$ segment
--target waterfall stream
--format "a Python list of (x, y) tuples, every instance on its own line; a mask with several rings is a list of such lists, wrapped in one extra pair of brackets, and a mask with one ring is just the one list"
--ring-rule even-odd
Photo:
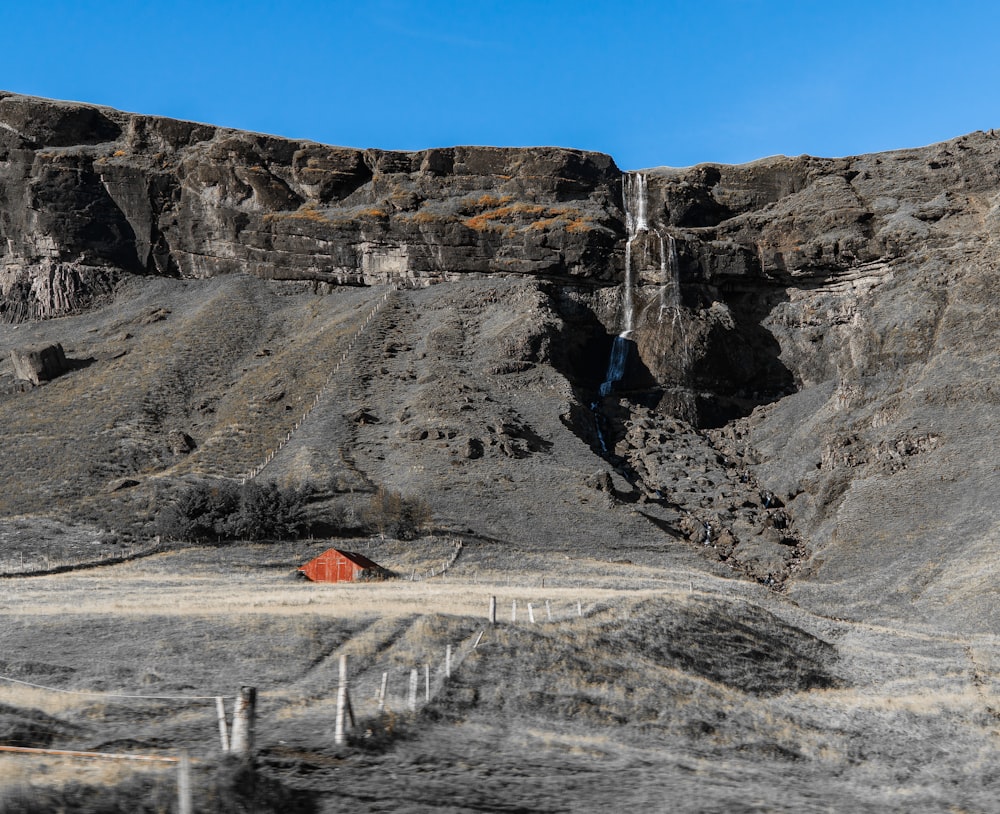
[(649, 231), (647, 212), (648, 205), (646, 176), (641, 173), (626, 173), (623, 179), (622, 194), (627, 236), (625, 250), (625, 271), (623, 285), (623, 329), (613, 342), (605, 378), (600, 387), (600, 393), (602, 397), (609, 395), (625, 375), (630, 348), (629, 335), (634, 331), (635, 311), (633, 294), (634, 282), (633, 255), (633, 245), (640, 234)]
[[(647, 180), (645, 175), (637, 172), (624, 174), (622, 185), (622, 200), (626, 226), (625, 265), (623, 287), (623, 330), (613, 341), (605, 377), (599, 389), (601, 399), (611, 394), (617, 384), (624, 378), (629, 357), (631, 341), (628, 336), (634, 331), (635, 311), (633, 292), (634, 285), (633, 254), (633, 245), (640, 234), (649, 231), (647, 211)], [(602, 451), (607, 455), (608, 449), (599, 412), (599, 402), (595, 401), (590, 405), (595, 417), (595, 427)]]
[(613, 340), (604, 379), (599, 388), (599, 398), (591, 404), (600, 447), (605, 454), (609, 452), (605, 435), (607, 418), (600, 413), (601, 400), (611, 395), (625, 378), (635, 341), (632, 337), (637, 327), (638, 311), (635, 300), (640, 270), (653, 271), (658, 247), (659, 304), (657, 321), (662, 327), (658, 330), (669, 335), (664, 336), (668, 357), (660, 360), (660, 365), (671, 372), (668, 377), (676, 391), (685, 378), (691, 362), (690, 340), (681, 300), (679, 251), (674, 236), (663, 231), (649, 221), (647, 176), (640, 172), (625, 173), (622, 179), (622, 204), (625, 218), (626, 236), (621, 304), (621, 331)]

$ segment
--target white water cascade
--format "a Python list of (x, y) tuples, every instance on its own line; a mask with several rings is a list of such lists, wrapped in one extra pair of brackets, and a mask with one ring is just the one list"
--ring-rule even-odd
[(634, 331), (635, 311), (633, 292), (634, 285), (633, 254), (633, 245), (640, 234), (649, 231), (647, 212), (648, 205), (646, 176), (641, 173), (625, 173), (622, 185), (622, 194), (627, 236), (625, 250), (625, 271), (623, 287), (623, 298), (624, 324), (622, 332), (614, 339), (605, 378), (600, 387), (600, 394), (603, 398), (611, 393), (615, 385), (624, 378), (629, 352), (629, 335)]
[(663, 322), (665, 313), (671, 320), (676, 320), (680, 307), (679, 259), (676, 241), (672, 235), (668, 235), (665, 241), (658, 231), (660, 246), (661, 261), (660, 268), (663, 281), (660, 291), (659, 314), (658, 321)]
[(627, 237), (625, 251), (625, 272), (623, 298), (624, 322), (623, 336), (627, 336), (634, 328), (634, 313), (633, 290), (634, 286), (633, 245), (636, 239), (641, 233), (649, 231), (647, 212), (648, 203), (647, 190), (647, 177), (641, 173), (627, 173), (623, 179), (622, 191), (625, 216)]
[(614, 338), (605, 379), (600, 386), (599, 392), (602, 397), (608, 396), (612, 391), (614, 385), (622, 379), (624, 375), (629, 352), (629, 341), (624, 332)]

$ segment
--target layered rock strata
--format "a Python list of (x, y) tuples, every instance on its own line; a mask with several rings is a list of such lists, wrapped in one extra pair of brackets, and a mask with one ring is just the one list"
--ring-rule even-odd
[(608, 155), (551, 148), (517, 149), (461, 147), (406, 153), (340, 148), (86, 106), (0, 93), (0, 318), (13, 321), (54, 316), (75, 310), (107, 294), (124, 272), (197, 278), (242, 271), (269, 278), (364, 284), (406, 279), (421, 283), (464, 273), (536, 274), (614, 281), (613, 255), (620, 232), (620, 173)]

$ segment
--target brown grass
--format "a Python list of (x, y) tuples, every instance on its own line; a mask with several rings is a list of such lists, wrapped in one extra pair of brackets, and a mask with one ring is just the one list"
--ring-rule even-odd
[(580, 233), (590, 231), (594, 224), (577, 209), (570, 207), (546, 207), (541, 205), (517, 203), (488, 210), (463, 221), (464, 225), (476, 231), (500, 231), (510, 234), (512, 230), (516, 231), (518, 222), (522, 223), (527, 218), (535, 218), (529, 223), (521, 228), (530, 231), (549, 231), (563, 228), (573, 233)]
[(267, 223), (285, 220), (302, 220), (314, 222), (328, 222), (331, 220), (316, 209), (316, 205), (312, 203), (306, 203), (296, 211), (292, 212), (266, 213), (263, 217), (263, 222)]
[(431, 212), (425, 210), (421, 210), (414, 214), (412, 217), (413, 222), (420, 224), (427, 224), (441, 222), (452, 219), (448, 216)]
[[(790, 618), (834, 633), (854, 686), (782, 691), (781, 683), (802, 673), (817, 652), (809, 636), (732, 597), (754, 587), (723, 578), (591, 561), (566, 562), (560, 588), (549, 585), (551, 560), (512, 556), (517, 584), (507, 587), (502, 571), (412, 583), (405, 581), (364, 585), (318, 585), (292, 580), (289, 569), (325, 544), (320, 542), (188, 549), (101, 571), (6, 583), (3, 598), (7, 622), (0, 634), (7, 661), (33, 665), (39, 680), (76, 688), (223, 691), (247, 681), (259, 687), (261, 764), (293, 785), (306, 769), (314, 786), (330, 794), (357, 796), (378, 775), (380, 800), (441, 793), (482, 794), (462, 804), (479, 809), (497, 808), (490, 776), (521, 776), (518, 788), (504, 787), (527, 807), (579, 807), (612, 780), (638, 808), (644, 793), (657, 798), (688, 776), (719, 810), (731, 809), (721, 777), (740, 775), (740, 793), (803, 811), (799, 785), (818, 799), (837, 799), (856, 784), (877, 801), (908, 783), (910, 799), (938, 801), (955, 791), (948, 778), (960, 780), (972, 811), (985, 800), (975, 778), (994, 772), (998, 763), (971, 679), (951, 663), (962, 644), (905, 634), (813, 618), (793, 606), (774, 605)], [(36, 708), (86, 726), (95, 739), (128, 737), (188, 744), (199, 756), (215, 748), (213, 706), (74, 698), (0, 685), (0, 702)], [(384, 670), (389, 672), (390, 751), (384, 760), (363, 741), (338, 755), (336, 778), (314, 770), (330, 757), (338, 655), (348, 655), (354, 710), (374, 733), (375, 696)], [(424, 664), (430, 665), (434, 700), (416, 719), (405, 710), (410, 667), (419, 667), (421, 705)], [(387, 565), (396, 556), (417, 556), (425, 545), (374, 541), (349, 544)], [(489, 595), (499, 597), (501, 625), (490, 630), (485, 618)], [(440, 667), (446, 645), (452, 644), (456, 673), (447, 684)], [(519, 599), (519, 622), (509, 623), (510, 600)], [(547, 622), (544, 600), (551, 601), (557, 620)], [(534, 603), (537, 624), (527, 622), (527, 602)], [(583, 600), (584, 618), (575, 615), (575, 601)], [(740, 691), (745, 682), (764, 693)]]

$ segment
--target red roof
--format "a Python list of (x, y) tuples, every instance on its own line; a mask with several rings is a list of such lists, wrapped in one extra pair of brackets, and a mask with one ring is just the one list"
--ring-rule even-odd
[(310, 580), (320, 582), (332, 582), (355, 581), (363, 571), (385, 571), (382, 567), (360, 554), (355, 552), (344, 551), (332, 548), (328, 550), (301, 566), (298, 570), (306, 575)]

